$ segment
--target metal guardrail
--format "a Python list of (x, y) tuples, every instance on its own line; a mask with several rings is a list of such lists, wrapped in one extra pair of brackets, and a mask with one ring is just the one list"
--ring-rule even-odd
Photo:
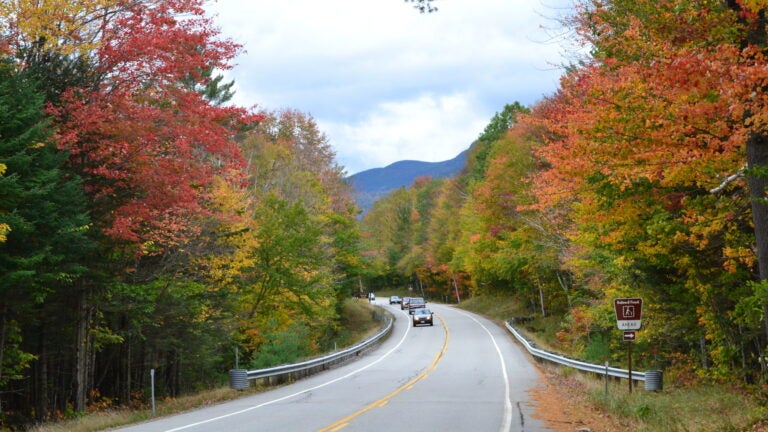
[[(528, 352), (534, 356), (556, 363), (577, 369), (602, 375), (606, 375), (614, 377), (628, 379), (630, 371), (621, 369), (592, 364), (572, 359), (543, 350), (534, 347), (534, 343), (528, 341), (515, 329), (508, 320), (505, 325), (518, 341), (524, 345)], [(636, 381), (646, 381), (646, 374), (643, 372), (632, 371), (632, 379)]]
[(351, 357), (359, 355), (361, 352), (375, 344), (390, 332), (393, 326), (393, 319), (390, 315), (388, 321), (384, 328), (375, 335), (368, 339), (356, 345), (340, 351), (299, 363), (284, 365), (269, 368), (247, 371), (247, 379), (250, 380), (283, 376), (306, 376), (316, 371), (327, 369), (328, 366), (345, 360)]
[[(307, 376), (315, 371), (327, 369), (331, 365), (358, 355), (375, 344), (389, 333), (393, 326), (393, 319), (390, 315), (386, 326), (375, 335), (359, 344), (337, 352), (303, 362), (256, 370), (246, 371), (247, 380), (252, 380), (284, 376)], [(526, 349), (533, 356), (576, 369), (598, 374), (619, 378), (628, 379), (629, 371), (627, 370), (588, 363), (566, 357), (536, 348), (534, 343), (529, 341), (515, 329), (508, 320), (505, 325), (513, 335)], [(636, 381), (647, 381), (645, 372), (632, 371), (632, 379)]]

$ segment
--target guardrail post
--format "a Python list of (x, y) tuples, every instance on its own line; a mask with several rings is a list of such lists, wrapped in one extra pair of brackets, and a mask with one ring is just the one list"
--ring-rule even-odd
[(155, 370), (153, 367), (150, 371), (151, 383), (151, 394), (152, 416), (156, 416), (156, 409), (155, 388)]

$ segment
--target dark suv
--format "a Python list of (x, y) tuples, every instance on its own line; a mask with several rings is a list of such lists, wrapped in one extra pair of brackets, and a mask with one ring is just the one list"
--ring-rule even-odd
[(426, 303), (424, 299), (420, 297), (411, 297), (408, 306), (409, 314), (413, 314), (415, 309), (424, 308), (426, 307)]

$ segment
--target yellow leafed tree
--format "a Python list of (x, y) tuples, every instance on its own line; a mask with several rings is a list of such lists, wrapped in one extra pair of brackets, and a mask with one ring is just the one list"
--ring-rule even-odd
[(11, 45), (15, 49), (37, 45), (40, 50), (55, 52), (65, 55), (83, 55), (93, 50), (98, 44), (104, 23), (125, 4), (125, 0), (10, 0), (0, 4), (0, 29), (5, 33), (9, 31), (13, 35)]

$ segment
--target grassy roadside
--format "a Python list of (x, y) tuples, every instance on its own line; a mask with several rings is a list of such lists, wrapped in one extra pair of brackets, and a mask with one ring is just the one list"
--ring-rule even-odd
[[(645, 391), (642, 385), (630, 394), (626, 381), (609, 380), (607, 393), (604, 379), (569, 368), (541, 363), (540, 367), (546, 371), (547, 375), (555, 378), (550, 381), (568, 401), (581, 406), (582, 410), (594, 412), (596, 416), (612, 419), (613, 423), (621, 429), (636, 432), (674, 432), (678, 431), (717, 432), (729, 431), (736, 432), (768, 432), (768, 408), (765, 401), (741, 389), (737, 385), (721, 384), (704, 384), (693, 387), (676, 386), (665, 383), (663, 391), (653, 392)], [(472, 298), (462, 303), (460, 307), (496, 320), (501, 321), (517, 316), (526, 316), (527, 312), (508, 299), (498, 297)], [(551, 346), (558, 323), (553, 319), (537, 320), (528, 326), (536, 330), (527, 334), (541, 346)]]
[[(149, 420), (153, 418), (151, 407), (142, 407), (137, 409), (108, 409), (86, 414), (76, 418), (37, 426), (30, 428), (28, 432), (96, 432)], [(242, 391), (234, 390), (227, 387), (217, 388), (177, 398), (156, 401), (156, 418), (208, 406), (264, 391), (266, 387), (252, 384), (249, 389)], [(345, 303), (342, 318), (342, 325), (345, 329), (341, 336), (339, 348), (350, 346), (371, 336), (379, 330), (381, 323), (373, 319), (374, 307), (366, 300), (350, 299)]]
[[(151, 408), (146, 407), (138, 409), (110, 409), (86, 414), (76, 418), (32, 427), (28, 432), (94, 432), (142, 422), (153, 418)], [(195, 394), (172, 399), (158, 401), (156, 408), (156, 418), (207, 406), (263, 391), (263, 386), (254, 386), (245, 391), (232, 390), (228, 387), (218, 388)]]

